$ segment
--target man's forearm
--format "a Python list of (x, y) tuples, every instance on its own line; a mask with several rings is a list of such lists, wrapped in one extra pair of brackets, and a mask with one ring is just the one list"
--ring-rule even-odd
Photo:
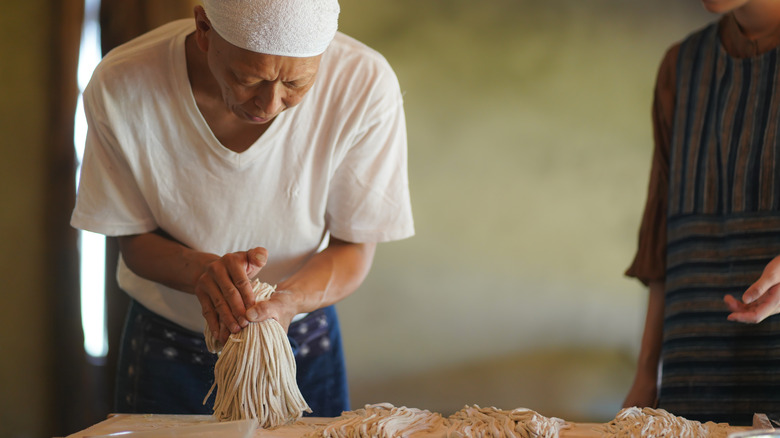
[(649, 376), (653, 376), (657, 377), (657, 372), (659, 363), (662, 344), (665, 295), (665, 283), (662, 281), (650, 282), (647, 313), (638, 363), (638, 370)]
[(321, 252), (315, 255), (298, 271), (277, 285), (277, 290), (290, 292), (294, 294), (299, 313), (308, 312), (337, 303), (351, 294), (360, 286), (367, 275), (371, 266), (376, 247), (376, 243), (353, 243), (331, 238), (329, 246)]
[(186, 293), (193, 293), (198, 279), (204, 271), (206, 265), (219, 257), (213, 254), (197, 252), (166, 236), (161, 232), (151, 232), (129, 236), (122, 236), (118, 238), (119, 247), (126, 264), (135, 274), (147, 279)]

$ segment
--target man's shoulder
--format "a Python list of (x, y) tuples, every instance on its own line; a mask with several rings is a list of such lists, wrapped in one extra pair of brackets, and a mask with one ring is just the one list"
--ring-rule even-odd
[(383, 59), (385, 58), (375, 49), (353, 37), (339, 31), (335, 35), (331, 44), (328, 49), (330, 51), (342, 51), (351, 52), (361, 56), (376, 57)]
[(184, 19), (171, 22), (139, 36), (111, 50), (99, 63), (93, 74), (93, 81), (102, 83), (110, 88), (126, 86), (137, 86), (139, 81), (144, 82), (159, 75), (169, 74), (172, 61), (172, 51), (176, 50), (175, 42), (182, 36), (194, 30), (194, 24), (192, 19)]
[(99, 66), (103, 68), (110, 68), (119, 65), (125, 68), (131, 65), (140, 65), (167, 58), (170, 52), (172, 42), (178, 37), (194, 30), (193, 19), (184, 19), (171, 22), (143, 34), (109, 51), (101, 61)]
[(350, 69), (357, 68), (391, 69), (390, 65), (385, 56), (375, 49), (360, 41), (350, 36), (338, 31), (325, 53), (325, 58), (328, 62), (337, 66), (343, 66)]
[(397, 79), (394, 71), (387, 59), (379, 51), (348, 35), (338, 32), (325, 53), (322, 62), (323, 76), (327, 75), (334, 84), (345, 82), (356, 84), (364, 83), (364, 87), (370, 84), (376, 86), (383, 86), (397, 87)]

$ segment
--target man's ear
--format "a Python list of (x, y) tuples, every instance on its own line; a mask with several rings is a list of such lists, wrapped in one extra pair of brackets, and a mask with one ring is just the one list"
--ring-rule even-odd
[(212, 29), (210, 22), (202, 6), (195, 6), (194, 10), (195, 22), (196, 23), (195, 38), (197, 44), (200, 49), (205, 52), (208, 50), (209, 42), (209, 33)]

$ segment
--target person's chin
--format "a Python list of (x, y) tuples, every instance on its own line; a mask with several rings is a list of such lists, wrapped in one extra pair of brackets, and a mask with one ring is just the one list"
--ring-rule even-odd
[(274, 117), (261, 117), (255, 116), (248, 112), (243, 110), (240, 110), (237, 115), (242, 119), (251, 123), (256, 124), (264, 124), (270, 122)]
[(718, 14), (724, 14), (729, 12), (736, 7), (728, 2), (720, 0), (702, 0), (702, 4), (707, 11), (711, 13)]
[(267, 117), (269, 118), (264, 117), (260, 117), (254, 116), (250, 114), (247, 114), (246, 119), (250, 122), (256, 124), (264, 124), (270, 122), (272, 119), (272, 117)]
[(264, 124), (269, 122), (273, 119), (271, 118), (264, 118), (252, 116), (250, 114), (249, 118), (249, 121), (256, 124)]

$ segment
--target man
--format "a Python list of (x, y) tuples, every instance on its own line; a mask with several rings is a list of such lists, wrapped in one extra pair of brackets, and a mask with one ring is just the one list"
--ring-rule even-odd
[[(125, 329), (117, 378), (117, 412), (210, 413), (212, 408), (201, 403), (213, 380), (214, 356), (206, 353), (202, 333), (205, 326), (222, 342), (248, 324), (274, 317), (287, 331), (296, 355), (299, 388), (316, 416), (334, 416), (349, 408), (338, 321), (333, 305), (356, 290), (369, 271), (377, 242), (406, 238), (414, 233), (407, 183), (405, 122), (400, 91), (393, 70), (377, 52), (337, 31), (338, 4), (336, 0), (207, 0), (195, 9), (195, 20), (178, 20), (141, 36), (109, 53), (97, 68), (84, 96), (89, 132), (72, 226), (118, 237), (121, 254), (117, 274), (120, 287), (133, 297)], [(269, 301), (253, 303), (249, 279), (256, 277), (278, 288)]]

